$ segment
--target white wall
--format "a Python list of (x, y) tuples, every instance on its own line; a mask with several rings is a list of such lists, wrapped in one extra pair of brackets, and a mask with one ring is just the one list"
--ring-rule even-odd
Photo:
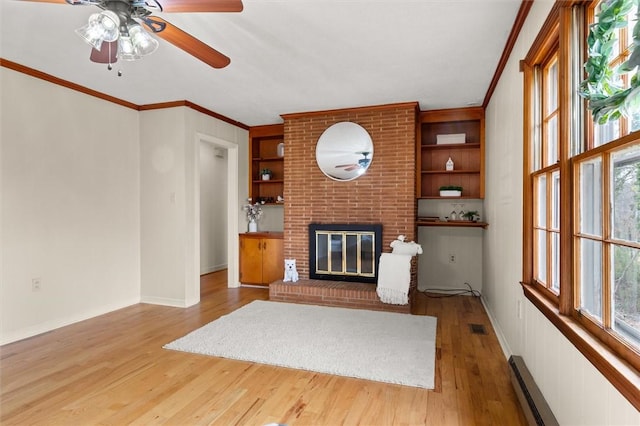
[[(483, 240), (484, 232), (483, 228), (441, 227), (435, 227), (423, 226), (418, 228), (418, 241), (423, 249), (423, 254), (418, 256), (418, 289), (435, 291), (442, 289), (449, 293), (453, 290), (468, 290), (467, 283), (476, 291), (482, 292)], [(418, 216), (437, 216), (443, 219), (448, 216), (452, 210), (458, 211), (462, 208), (466, 211), (478, 211), (484, 221), (482, 200), (465, 199), (456, 201), (454, 205), (450, 200), (418, 200)], [(454, 256), (455, 261), (451, 262), (450, 256)], [(461, 202), (465, 205), (460, 206)]]
[[(178, 306), (189, 306), (199, 301), (199, 211), (198, 142), (210, 135), (234, 153), (237, 186), (233, 187), (231, 223), (236, 227), (244, 217), (240, 207), (248, 192), (247, 174), (248, 131), (188, 108), (177, 108), (139, 112), (1, 67), (0, 72), (1, 83), (0, 196), (0, 344), (18, 340), (143, 301)], [(237, 234), (230, 255), (229, 270), (237, 276)], [(32, 279), (40, 280), (42, 290), (32, 291)], [(229, 285), (238, 285), (238, 280), (232, 277)]]
[(186, 226), (185, 209), (185, 174), (184, 170), (185, 156), (185, 127), (184, 108), (173, 108), (140, 112), (141, 196), (140, 200), (141, 216), (141, 292), (143, 302), (184, 306), (185, 297), (185, 230)]
[[(234, 203), (238, 206), (238, 214), (234, 217), (236, 225), (241, 214), (241, 200), (246, 199), (248, 191), (247, 162), (242, 160), (248, 158), (248, 131), (239, 128), (186, 107), (145, 111), (140, 113), (141, 171), (141, 239), (142, 301), (177, 306), (191, 306), (199, 301), (199, 277), (200, 269), (199, 246), (200, 208), (199, 179), (199, 143), (206, 136), (228, 143), (236, 148), (240, 166), (237, 170), (239, 186), (236, 191), (238, 196)], [(237, 249), (229, 251), (228, 263), (230, 271), (237, 272)], [(231, 281), (229, 285), (237, 285)]]
[[(483, 300), (491, 316), (506, 353), (522, 356), (561, 425), (640, 425), (640, 414), (593, 366), (524, 296), (519, 282), (522, 275), (522, 171), (523, 145), (523, 77), (519, 70), (518, 61), (524, 58), (554, 3), (550, 0), (540, 0), (535, 2), (486, 112), (486, 178), (485, 217), (489, 225), (484, 237), (484, 257)], [(523, 303), (523, 315), (521, 319), (517, 315), (517, 303)]]
[(200, 142), (199, 162), (200, 178), (200, 273), (205, 274), (227, 268), (227, 153), (225, 149), (208, 142)]
[[(139, 132), (137, 111), (100, 100), (2, 67), (0, 73), (2, 91), (1, 142), (1, 203), (2, 266), (0, 286), (0, 344), (13, 341), (139, 302), (140, 296)], [(41, 291), (32, 291), (33, 278), (41, 279)]]
[[(258, 223), (258, 230), (260, 231), (283, 232), (284, 226), (284, 206), (280, 205), (265, 205), (263, 208), (263, 213)], [(248, 223), (244, 214), (240, 223), (240, 232), (246, 232), (248, 229)]]

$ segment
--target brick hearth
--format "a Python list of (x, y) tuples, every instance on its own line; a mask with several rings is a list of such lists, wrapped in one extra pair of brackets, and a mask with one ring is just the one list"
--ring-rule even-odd
[(301, 279), (295, 283), (279, 281), (275, 281), (269, 285), (269, 300), (284, 302), (355, 308), (403, 313), (410, 313), (410, 305), (394, 305), (381, 302), (376, 292), (376, 284)]

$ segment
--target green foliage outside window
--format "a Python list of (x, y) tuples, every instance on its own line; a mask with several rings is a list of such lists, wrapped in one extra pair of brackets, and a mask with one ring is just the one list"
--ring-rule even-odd
[(628, 27), (627, 15), (639, 4), (640, 0), (603, 0), (600, 5), (600, 9), (596, 16), (597, 21), (591, 25), (587, 40), (588, 58), (584, 65), (587, 77), (580, 85), (579, 94), (586, 99), (595, 121), (600, 125), (623, 117), (629, 117), (631, 113), (640, 109), (640, 79), (636, 73), (630, 77), (629, 87), (625, 88), (621, 79), (621, 75), (635, 72), (640, 63), (640, 21), (637, 14), (632, 34), (633, 42), (630, 48), (631, 52), (628, 60), (614, 69), (610, 67), (617, 41), (617, 29)]
[[(635, 331), (636, 337), (640, 332), (640, 250), (621, 246), (614, 245), (614, 276), (613, 289), (615, 320), (620, 326), (626, 325)], [(633, 160), (614, 167), (614, 180), (613, 184), (614, 196), (614, 238), (634, 242), (640, 241), (640, 161)], [(624, 331), (625, 327), (620, 330)]]

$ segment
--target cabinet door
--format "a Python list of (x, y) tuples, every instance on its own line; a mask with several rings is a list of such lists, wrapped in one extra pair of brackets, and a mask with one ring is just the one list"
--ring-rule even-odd
[(240, 241), (240, 282), (247, 284), (262, 284), (262, 239), (258, 238), (253, 238), (241, 236)]
[(262, 267), (263, 275), (262, 279), (264, 284), (269, 284), (274, 281), (284, 278), (284, 264), (283, 243), (283, 239), (273, 239), (265, 238), (263, 241), (263, 253), (262, 251), (263, 260)]

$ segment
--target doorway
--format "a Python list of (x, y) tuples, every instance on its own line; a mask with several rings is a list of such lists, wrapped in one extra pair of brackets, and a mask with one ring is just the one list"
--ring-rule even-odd
[[(195, 245), (198, 276), (227, 267), (227, 279), (228, 287), (239, 287), (238, 253), (238, 145), (209, 135), (196, 134), (196, 167), (195, 180), (196, 186), (195, 197), (196, 201), (195, 212), (197, 216), (195, 237), (197, 241)], [(197, 283), (199, 295), (199, 278)]]
[(227, 268), (227, 211), (228, 207), (227, 182), (227, 149), (211, 143), (201, 141), (199, 145), (200, 203), (200, 276), (222, 270)]

